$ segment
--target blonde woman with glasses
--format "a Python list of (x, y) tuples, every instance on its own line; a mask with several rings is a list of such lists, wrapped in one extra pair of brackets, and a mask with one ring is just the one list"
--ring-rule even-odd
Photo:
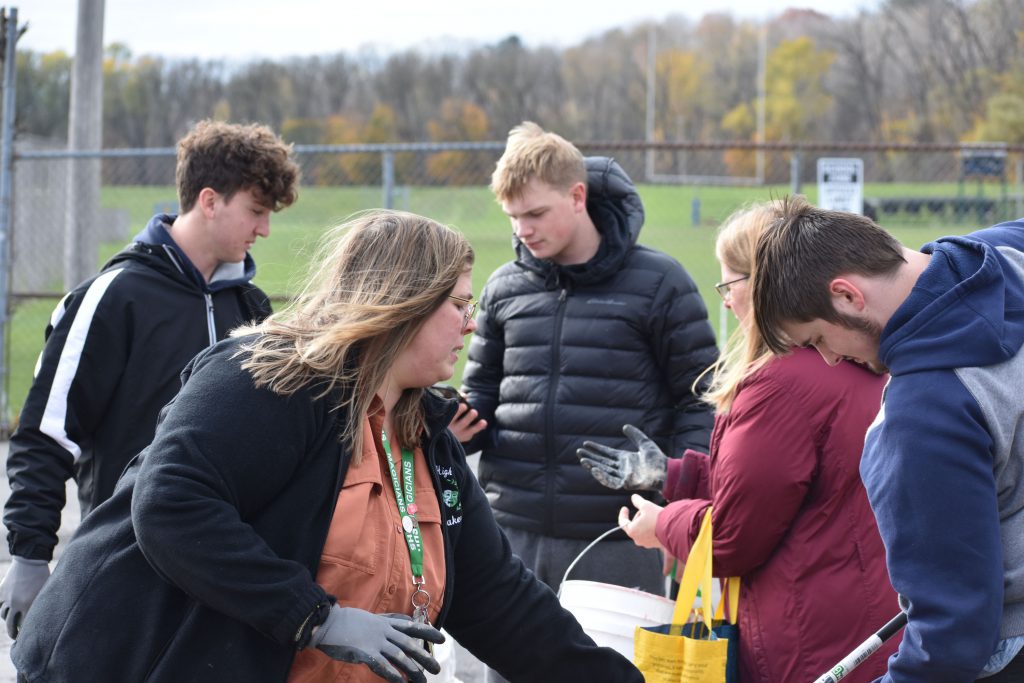
[[(830, 370), (814, 348), (797, 348), (788, 356), (774, 357), (758, 333), (751, 308), (753, 258), (759, 236), (777, 217), (782, 203), (769, 201), (737, 212), (723, 224), (715, 246), (722, 273), (716, 288), (740, 323), (719, 362), (712, 369), (714, 380), (705, 398), (717, 411), (709, 455), (690, 450), (669, 459), (641, 432), (628, 425), (623, 429), (639, 450), (626, 452), (588, 442), (578, 453), (584, 466), (605, 486), (630, 490), (659, 490), (670, 503), (664, 508), (634, 494), (635, 515), (623, 507), (618, 521), (639, 546), (663, 548), (670, 556), (686, 559), (707, 510), (713, 510), (715, 576), (741, 576), (739, 619), (740, 679), (746, 683), (814, 680), (895, 614), (899, 606), (886, 574), (884, 549), (857, 469), (865, 434), (878, 409), (885, 378), (846, 360)], [(864, 683), (884, 674), (887, 655), (895, 651), (899, 637), (884, 644), (882, 651), (843, 680)]]
[(369, 212), (330, 233), (312, 279), (294, 304), (262, 323), (249, 326), (195, 358), (184, 373), (181, 391), (166, 409), (153, 441), (125, 472), (111, 500), (85, 519), (27, 618), (12, 655), (23, 681), (188, 681), (422, 681), (440, 668), (428, 647), (443, 640), (442, 626), (479, 658), (521, 681), (641, 681), (640, 673), (615, 651), (597, 647), (551, 593), (513, 556), (459, 445), (447, 428), (458, 406), (426, 389), (451, 376), (466, 336), (475, 329), (471, 286), (472, 248), (461, 234), (431, 220), (408, 213)]

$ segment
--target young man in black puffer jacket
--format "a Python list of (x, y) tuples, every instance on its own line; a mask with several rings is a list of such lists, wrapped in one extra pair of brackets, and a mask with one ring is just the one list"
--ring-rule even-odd
[[(628, 503), (629, 493), (602, 488), (580, 465), (575, 450), (587, 439), (620, 448), (629, 444), (620, 429), (627, 423), (638, 426), (671, 455), (708, 446), (713, 412), (694, 395), (693, 384), (718, 355), (706, 308), (692, 278), (673, 257), (636, 243), (644, 217), (642, 202), (626, 173), (609, 157), (584, 158), (573, 144), (528, 122), (514, 128), (492, 178), (492, 189), (511, 221), (516, 259), (493, 272), (483, 292), (478, 320), (463, 378), (464, 392), (482, 420), (470, 426), (471, 411), (462, 410), (451, 427), (469, 451), (482, 450), (478, 476), (514, 549), (544, 582), (556, 590), (569, 563), (588, 543), (615, 524), (618, 510)], [(613, 537), (597, 545), (577, 566), (572, 577), (663, 592), (662, 562), (657, 551), (638, 548), (626, 538)]]

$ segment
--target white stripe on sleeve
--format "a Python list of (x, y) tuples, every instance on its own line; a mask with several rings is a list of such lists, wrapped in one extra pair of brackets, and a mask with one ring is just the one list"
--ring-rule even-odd
[[(60, 299), (60, 300), (51, 315), (50, 320), (50, 329), (55, 328), (63, 317), (64, 313), (66, 312), (65, 303), (70, 295), (70, 292)], [(38, 353), (36, 364), (33, 370), (33, 380), (37, 377), (40, 370), (45, 348)]]
[(57, 367), (40, 425), (41, 432), (51, 437), (71, 454), (76, 463), (82, 454), (80, 447), (68, 437), (66, 431), (67, 401), (71, 384), (77, 371), (81, 356), (96, 309), (108, 287), (123, 269), (117, 269), (102, 274), (95, 279), (86, 292), (69, 330)]

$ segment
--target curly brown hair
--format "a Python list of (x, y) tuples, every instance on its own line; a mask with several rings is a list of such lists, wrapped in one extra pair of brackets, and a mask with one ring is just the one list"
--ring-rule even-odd
[(259, 202), (274, 212), (292, 204), (297, 199), (297, 187), (300, 174), (299, 168), (293, 157), (292, 146), (285, 143), (266, 126), (255, 124), (242, 125), (203, 119), (178, 143), (176, 175), (180, 212), (186, 213), (193, 208), (202, 189), (209, 187), (229, 200), (238, 190), (252, 190)]

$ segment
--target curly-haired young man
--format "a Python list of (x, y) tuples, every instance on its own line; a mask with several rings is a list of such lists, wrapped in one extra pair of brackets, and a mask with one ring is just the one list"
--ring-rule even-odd
[(258, 237), (268, 237), (270, 214), (294, 203), (299, 172), (290, 148), (265, 126), (201, 121), (178, 144), (176, 173), (180, 211), (179, 215), (156, 214), (128, 246), (58, 303), (46, 331), (46, 341), (15, 433), (11, 439), (7, 467), (11, 493), (3, 510), (12, 565), (0, 586), (0, 614), (12, 638), (47, 577), (65, 500), (65, 482), (75, 478), (83, 516), (109, 497), (129, 460), (152, 440), (159, 411), (178, 392), (180, 371), (195, 354), (216, 342), (241, 323), (261, 319), (271, 312), (267, 296), (251, 283), (256, 267), (248, 251)]

